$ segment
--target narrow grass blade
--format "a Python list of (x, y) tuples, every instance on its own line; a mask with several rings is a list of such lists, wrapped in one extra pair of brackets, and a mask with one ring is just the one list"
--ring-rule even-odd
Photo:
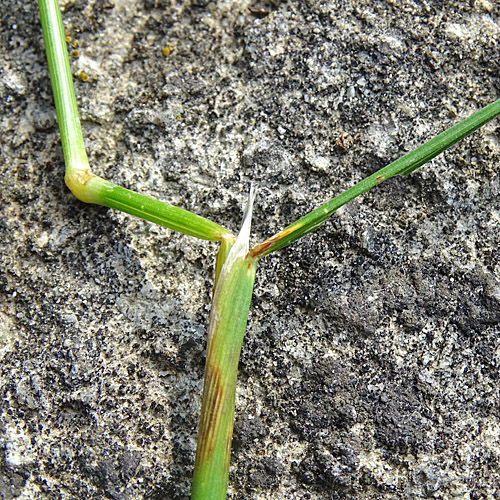
[(191, 236), (206, 240), (219, 241), (224, 237), (234, 240), (232, 233), (218, 224), (181, 208), (166, 203), (115, 185), (98, 177), (94, 177), (92, 189), (95, 201), (91, 202), (110, 207)]
[(97, 176), (91, 171), (85, 149), (69, 63), (60, 9), (57, 0), (38, 0), (39, 9), (54, 97), (66, 167), (65, 182), (76, 197), (84, 202), (98, 204), (117, 209), (197, 238), (218, 241), (224, 236), (234, 239), (232, 233), (216, 223), (182, 209), (117, 186)]
[(289, 245), (301, 237), (313, 231), (326, 221), (336, 210), (356, 197), (391, 177), (398, 175), (407, 175), (462, 139), (469, 135), (483, 125), (500, 114), (500, 100), (497, 100), (414, 150), (368, 177), (323, 205), (308, 214), (265, 241), (255, 246), (250, 252), (250, 257), (259, 258)]

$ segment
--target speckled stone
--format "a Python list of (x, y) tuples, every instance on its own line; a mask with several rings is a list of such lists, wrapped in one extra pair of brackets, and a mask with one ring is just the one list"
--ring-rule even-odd
[[(230, 486), (232, 500), (316, 500), (441, 499), (492, 500), (500, 497), (499, 391), (500, 345), (500, 125), (498, 119), (409, 177), (392, 179), (343, 208), (317, 232), (261, 262), (240, 367)], [(94, 171), (118, 184), (169, 201), (237, 230), (250, 183), (258, 187), (252, 242), (258, 242), (452, 124), (500, 96), (500, 7), (497, 1), (343, 1), (67, 0), (61, 2), (86, 143)], [(176, 500), (188, 498), (202, 385), (206, 329), (216, 245), (187, 237), (116, 212), (77, 201), (63, 185), (63, 164), (36, 3), (6, 0), (0, 3), (0, 359), (0, 499)]]

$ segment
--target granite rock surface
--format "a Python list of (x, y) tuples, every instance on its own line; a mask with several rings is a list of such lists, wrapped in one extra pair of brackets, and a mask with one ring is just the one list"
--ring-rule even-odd
[[(343, 208), (317, 232), (261, 262), (240, 367), (229, 498), (291, 500), (500, 499), (499, 388), (500, 350), (500, 122), (496, 120), (408, 177), (391, 179)], [(261, 241), (328, 199), (500, 96), (500, 4), (495, 1), (347, 1), (66, 0), (61, 3), (84, 134), (93, 170), (110, 181), (191, 210), (237, 231), (251, 182), (259, 189), (254, 213), (253, 244)], [(0, 170), (0, 499), (176, 500), (188, 498), (202, 385), (206, 329), (216, 245), (196, 240), (114, 211), (78, 202), (63, 184), (64, 167), (36, 3), (7, 0), (0, 3)]]

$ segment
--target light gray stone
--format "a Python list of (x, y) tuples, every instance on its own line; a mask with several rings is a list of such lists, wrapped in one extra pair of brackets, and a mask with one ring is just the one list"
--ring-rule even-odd
[[(498, 119), (409, 177), (393, 179), (343, 208), (317, 232), (261, 262), (240, 367), (230, 487), (232, 499), (402, 499), (435, 498), (494, 499), (500, 495), (499, 443), (500, 287), (499, 123)], [(253, 228), (255, 244), (419, 144), (500, 96), (500, 16), (498, 2), (316, 1), (72, 0), (63, 2), (65, 27), (80, 54), (71, 61), (85, 138), (94, 172), (123, 186), (163, 199), (237, 230), (250, 183), (258, 188)], [(202, 384), (206, 328), (216, 247), (113, 211), (77, 202), (63, 184), (63, 164), (36, 3), (7, 0), (0, 3), (1, 174), (0, 179), (0, 497), (4, 499), (183, 499), (189, 496)]]

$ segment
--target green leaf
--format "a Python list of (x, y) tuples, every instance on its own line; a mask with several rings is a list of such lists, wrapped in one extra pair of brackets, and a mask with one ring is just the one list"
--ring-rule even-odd
[(186, 210), (115, 185), (101, 179), (100, 187), (96, 191), (96, 203), (116, 209), (188, 235), (206, 240), (219, 241), (224, 237), (234, 240), (232, 233), (218, 224)]
[(84, 202), (98, 204), (117, 209), (172, 229), (201, 239), (218, 241), (225, 237), (234, 239), (232, 233), (218, 224), (185, 210), (117, 186), (95, 175), (90, 168), (85, 149), (69, 63), (60, 9), (57, 0), (38, 0), (39, 9), (48, 62), (66, 167), (65, 178), (66, 184), (77, 198)]
[(265, 241), (255, 246), (250, 252), (251, 257), (259, 258), (289, 245), (301, 237), (315, 230), (320, 226), (340, 207), (384, 181), (396, 175), (402, 176), (407, 175), (459, 141), (464, 138), (495, 117), (500, 113), (500, 100), (497, 100), (414, 150), (366, 178), (357, 184), (308, 214)]

